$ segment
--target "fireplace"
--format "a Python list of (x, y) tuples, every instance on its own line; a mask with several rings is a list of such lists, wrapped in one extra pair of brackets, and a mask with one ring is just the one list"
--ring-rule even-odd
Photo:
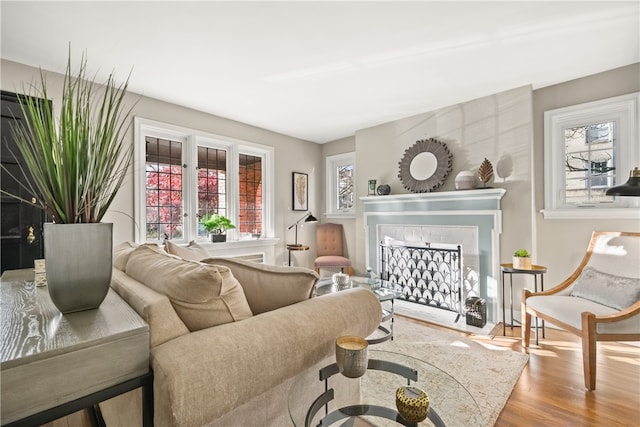
[[(446, 269), (460, 269), (451, 273), (457, 276), (457, 282), (452, 282), (446, 299), (443, 292), (428, 301), (430, 294), (420, 302), (424, 304), (446, 307), (459, 313), (465, 298), (469, 296), (478, 296), (486, 300), (488, 321), (497, 323), (499, 308), (499, 251), (502, 222), (500, 202), (506, 191), (502, 189), (479, 189), (473, 190), (361, 197), (364, 207), (365, 243), (367, 265), (383, 274), (388, 265), (384, 266), (383, 246), (404, 246), (412, 248), (460, 248), (459, 267), (446, 267)], [(431, 280), (431, 289), (439, 287), (442, 281), (437, 276), (434, 281), (428, 272), (425, 277)], [(412, 257), (419, 256), (406, 251), (402, 263), (409, 264)], [(404, 281), (416, 282), (409, 279), (414, 273), (403, 272)]]

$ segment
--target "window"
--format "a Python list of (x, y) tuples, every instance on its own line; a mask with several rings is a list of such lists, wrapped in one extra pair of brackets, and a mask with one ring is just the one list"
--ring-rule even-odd
[(145, 137), (146, 153), (145, 175), (146, 187), (146, 240), (178, 239), (182, 237), (183, 222), (182, 211), (183, 207), (182, 188), (182, 142), (152, 137)]
[[(227, 208), (226, 192), (227, 170), (227, 152), (225, 149), (202, 146), (196, 146), (198, 159), (197, 168), (197, 198), (198, 202), (197, 215), (198, 219), (211, 214), (220, 214), (228, 217)], [(207, 232), (201, 224), (198, 224), (198, 237), (207, 237)]]
[(259, 236), (262, 231), (262, 157), (246, 154), (240, 154), (239, 159), (240, 193), (239, 191), (240, 211), (239, 225), (241, 233), (248, 233)]
[(545, 198), (545, 207), (543, 211), (545, 218), (634, 218), (638, 215), (633, 212), (637, 204), (632, 198), (606, 196), (605, 192), (610, 187), (626, 182), (630, 170), (640, 163), (640, 150), (638, 146), (638, 104), (640, 97), (637, 93), (548, 111), (544, 114)]
[(270, 199), (264, 197), (272, 186), (272, 176), (273, 148), (151, 121), (145, 119), (135, 118), (136, 169), (143, 172), (136, 174), (136, 217), (139, 241), (161, 241), (169, 239), (181, 244), (196, 239), (206, 239), (207, 234), (200, 222), (203, 216), (216, 213), (228, 216), (237, 228), (228, 232), (228, 240), (264, 237), (273, 237), (273, 204)]
[(356, 170), (355, 159), (355, 153), (352, 152), (338, 155), (330, 156), (326, 157), (326, 178), (327, 198), (326, 203), (328, 216), (338, 217), (341, 216), (350, 217), (355, 216), (356, 203), (355, 184), (355, 174)]

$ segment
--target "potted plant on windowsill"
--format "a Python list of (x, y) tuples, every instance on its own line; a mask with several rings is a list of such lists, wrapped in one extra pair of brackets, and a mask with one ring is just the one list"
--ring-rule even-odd
[(226, 231), (229, 229), (234, 229), (235, 227), (232, 223), (230, 219), (223, 215), (217, 214), (213, 214), (204, 217), (201, 221), (205, 229), (209, 234), (212, 242), (226, 242)]
[[(73, 75), (70, 51), (62, 88), (62, 97), (56, 118), (49, 96), (44, 71), (40, 71), (39, 87), (33, 84), (17, 98), (26, 120), (11, 129), (17, 146), (24, 160), (21, 167), (29, 170), (31, 178), (16, 178), (28, 193), (34, 195), (34, 202), (13, 194), (8, 195), (27, 203), (35, 203), (45, 210), (50, 223), (44, 223), (44, 242), (47, 284), (52, 301), (62, 313), (98, 308), (108, 293), (112, 273), (113, 224), (101, 222), (122, 184), (133, 155), (133, 145), (123, 139), (131, 123), (129, 117), (132, 107), (126, 108), (124, 104), (129, 79), (117, 86), (111, 73), (102, 86), (86, 78), (86, 56), (82, 56), (78, 72)], [(6, 168), (2, 171), (11, 174)]]
[(517, 269), (526, 270), (531, 269), (531, 260), (530, 255), (527, 250), (523, 249), (519, 249), (514, 252), (513, 257), (513, 268)]

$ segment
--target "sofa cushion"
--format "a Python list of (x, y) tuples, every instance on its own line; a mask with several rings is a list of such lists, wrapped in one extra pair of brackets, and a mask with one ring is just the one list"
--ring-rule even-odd
[(113, 250), (113, 256), (112, 263), (115, 268), (122, 271), (125, 271), (126, 264), (130, 255), (139, 245), (132, 242), (127, 241), (119, 244)]
[(315, 284), (319, 276), (312, 270), (305, 268), (262, 264), (235, 258), (210, 258), (201, 261), (204, 263), (216, 265), (223, 265), (230, 268), (236, 278), (240, 281), (250, 307), (254, 315), (273, 310), (311, 298)]
[(176, 255), (183, 259), (187, 260), (200, 261), (206, 258), (209, 258), (210, 256), (206, 249), (194, 241), (189, 242), (188, 246), (180, 246), (174, 243), (169, 240), (165, 241), (165, 250), (170, 254)]
[(572, 288), (571, 295), (599, 303), (618, 310), (622, 310), (630, 306), (640, 300), (640, 279), (617, 276), (601, 272), (591, 267), (587, 266), (583, 270), (580, 275), (575, 281)]
[(239, 283), (227, 267), (207, 264), (182, 259), (176, 256), (164, 253), (158, 248), (142, 244), (132, 252), (126, 265), (126, 274), (169, 298), (178, 315), (190, 331), (194, 331), (251, 317), (252, 313)]

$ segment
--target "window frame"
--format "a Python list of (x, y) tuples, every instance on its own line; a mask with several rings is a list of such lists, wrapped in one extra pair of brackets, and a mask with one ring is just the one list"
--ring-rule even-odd
[[(260, 144), (169, 124), (139, 117), (134, 117), (134, 217), (137, 224), (136, 231), (136, 242), (149, 242), (146, 237), (146, 183), (145, 176), (146, 152), (145, 137), (150, 136), (182, 141), (183, 173), (183, 213), (187, 216), (183, 216), (183, 239), (171, 240), (177, 244), (184, 244), (190, 241), (209, 242), (197, 234), (197, 162), (197, 146), (227, 149), (227, 215), (234, 224), (239, 224), (239, 197), (237, 197), (239, 189), (239, 153), (263, 157), (262, 172), (263, 176), (262, 189), (263, 214), (262, 223), (262, 238), (273, 238), (275, 234), (274, 193), (274, 148)], [(233, 242), (242, 240), (237, 229), (227, 231), (227, 241)]]
[(576, 219), (634, 219), (638, 217), (638, 202), (632, 197), (612, 197), (610, 202), (605, 203), (573, 204), (566, 203), (564, 198), (565, 178), (565, 129), (596, 123), (617, 121), (616, 171), (617, 185), (623, 184), (627, 181), (629, 171), (640, 163), (640, 151), (637, 133), (639, 117), (640, 92), (628, 94), (546, 111), (544, 113), (544, 208), (541, 212), (545, 218)]
[[(326, 190), (326, 212), (325, 214), (327, 218), (356, 218), (356, 205), (357, 197), (356, 182), (357, 168), (355, 151), (346, 153), (331, 155), (326, 157), (326, 168), (325, 172)], [(354, 203), (352, 209), (338, 209), (337, 205), (338, 193), (339, 191), (336, 170), (339, 166), (347, 165), (353, 164), (353, 183)]]

